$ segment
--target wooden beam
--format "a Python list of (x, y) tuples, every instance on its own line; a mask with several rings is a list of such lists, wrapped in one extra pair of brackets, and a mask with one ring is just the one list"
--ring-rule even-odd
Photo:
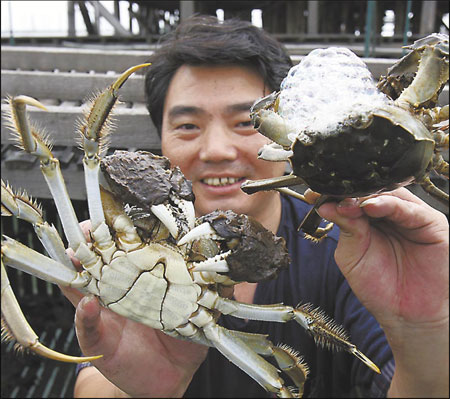
[(435, 31), (436, 12), (437, 6), (437, 1), (433, 0), (423, 1), (422, 3), (420, 23), (420, 35), (427, 35)]
[(75, 23), (75, 2), (71, 0), (67, 2), (68, 16), (68, 36), (71, 37), (76, 36)]
[[(72, 73), (62, 72), (62, 73), (31, 71), (16, 71), (2, 70), (1, 77), (1, 96), (25, 94), (38, 99), (55, 99), (61, 101), (68, 101), (83, 102), (94, 94), (103, 90), (113, 83), (120, 74), (108, 75), (104, 74)], [(136, 75), (129, 77), (126, 83), (120, 90), (119, 95), (122, 102), (141, 103), (145, 103), (144, 77)]]
[(91, 21), (88, 10), (87, 9), (84, 1), (77, 1), (80, 11), (88, 33), (88, 35), (98, 35), (98, 28)]
[(95, 7), (97, 7), (98, 12), (100, 16), (104, 18), (112, 25), (115, 30), (116, 34), (123, 36), (128, 37), (132, 36), (132, 34), (122, 26), (119, 20), (113, 15), (98, 1), (90, 1), (91, 4)]
[(317, 34), (318, 32), (319, 20), (319, 1), (317, 0), (309, 0), (308, 3), (308, 8), (307, 29), (307, 33), (310, 34)]
[[(144, 106), (134, 108), (116, 108), (113, 113), (113, 117), (114, 127), (111, 132), (110, 139), (111, 147), (116, 148), (129, 148), (133, 147), (143, 149), (156, 149), (160, 148), (160, 139), (157, 133), (156, 129), (152, 123), (147, 110)], [(84, 108), (75, 106), (47, 106), (48, 112), (45, 112), (38, 109), (28, 108), (29, 118), (39, 126), (45, 129), (49, 134), (51, 139), (55, 146), (77, 146), (76, 141), (77, 135), (76, 131), (77, 121), (84, 117)], [(2, 115), (1, 134), (1, 139), (2, 145), (14, 144), (10, 129), (5, 126), (4, 113), (7, 108), (7, 104), (1, 104)]]

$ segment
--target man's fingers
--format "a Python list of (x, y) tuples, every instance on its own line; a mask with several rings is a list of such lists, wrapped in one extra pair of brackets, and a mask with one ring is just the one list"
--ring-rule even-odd
[(91, 222), (90, 220), (86, 220), (79, 223), (81, 229), (85, 237), (88, 242), (91, 242), (91, 235), (90, 237), (91, 229)]
[(348, 198), (339, 203), (331, 202), (326, 203), (319, 207), (318, 212), (321, 217), (338, 225), (341, 229), (341, 233), (346, 234), (353, 234), (360, 233), (367, 228), (367, 223), (366, 218), (361, 218), (364, 214), (362, 209), (359, 206), (359, 202), (355, 199)]
[(75, 308), (77, 307), (80, 301), (84, 296), (79, 290), (74, 288), (64, 287), (59, 285), (58, 287), (60, 288), (66, 298), (72, 303)]
[(361, 202), (361, 207), (366, 215), (372, 218), (381, 219), (392, 224), (409, 239), (424, 244), (430, 244), (435, 243), (448, 235), (448, 223), (445, 215), (426, 204), (415, 201), (406, 200), (392, 195), (381, 195)]
[(78, 339), (81, 346), (88, 356), (93, 350), (100, 339), (100, 324), (101, 320), (100, 315), (101, 309), (96, 297), (92, 296), (86, 296), (79, 301), (77, 308), (75, 319), (75, 323)]

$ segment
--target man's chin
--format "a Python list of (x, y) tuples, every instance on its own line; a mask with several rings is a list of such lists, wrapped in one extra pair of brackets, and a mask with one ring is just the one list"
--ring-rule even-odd
[(248, 214), (249, 210), (249, 206), (242, 206), (244, 205), (242, 200), (222, 200), (218, 201), (209, 201), (207, 205), (205, 204), (195, 204), (195, 208), (196, 210), (197, 216), (205, 215), (219, 209), (220, 210), (231, 210), (236, 213), (243, 214)]

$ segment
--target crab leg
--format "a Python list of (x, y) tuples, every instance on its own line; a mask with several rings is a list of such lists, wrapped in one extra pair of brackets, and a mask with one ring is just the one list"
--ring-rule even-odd
[[(111, 260), (111, 257), (115, 250), (115, 244), (105, 222), (105, 218), (100, 190), (99, 178), (100, 164), (100, 154), (106, 150), (110, 112), (118, 99), (118, 91), (133, 72), (150, 64), (142, 64), (137, 66), (130, 68), (119, 76), (117, 80), (93, 100), (88, 112), (84, 123), (80, 123), (79, 130), (81, 138), (81, 144), (84, 151), (83, 163), (89, 212), (91, 223), (92, 234), (95, 240), (95, 247), (102, 256), (103, 261), (107, 263)], [(75, 254), (85, 268), (88, 268), (98, 279), (100, 276), (100, 269), (102, 262), (99, 256), (96, 256), (84, 243), (75, 249)]]
[(78, 363), (95, 360), (102, 356), (82, 357), (69, 356), (55, 351), (45, 346), (39, 342), (39, 338), (28, 323), (19, 305), (11, 287), (3, 262), (41, 278), (51, 279), (55, 282), (65, 285), (69, 285), (77, 287), (85, 286), (89, 281), (86, 276), (67, 269), (57, 262), (50, 259), (32, 250), (12, 239), (5, 237), (5, 241), (2, 241), (1, 280), (1, 301), (2, 323), (2, 339), (8, 340), (13, 339), (17, 340), (17, 348), (22, 349), (29, 349), (38, 354), (48, 358), (65, 362)]
[(11, 188), (1, 180), (2, 216), (14, 216), (24, 220), (32, 224), (37, 236), (52, 259), (56, 260), (71, 270), (76, 270), (67, 254), (63, 243), (59, 235), (54, 226), (51, 226), (43, 220), (42, 210), (39, 205), (25, 194), (15, 194)]
[(379, 368), (352, 344), (348, 340), (347, 334), (342, 327), (336, 324), (331, 320), (321, 311), (317, 309), (312, 309), (311, 305), (307, 304), (294, 308), (280, 304), (268, 305), (259, 305), (242, 303), (221, 297), (217, 295), (212, 307), (224, 314), (229, 314), (235, 317), (246, 319), (279, 322), (287, 322), (292, 320), (296, 321), (311, 334), (316, 342), (322, 345), (346, 351), (352, 354), (358, 358), (370, 368), (380, 374)]
[(298, 396), (302, 398), (303, 392), (304, 384), (309, 373), (309, 369), (301, 356), (295, 351), (287, 345), (280, 345), (274, 346), (272, 342), (268, 339), (266, 335), (241, 332), (239, 331), (227, 330), (232, 334), (243, 341), (248, 346), (257, 353), (264, 356), (272, 356), (276, 361), (281, 370), (288, 374), (300, 391)]
[(448, 205), (449, 197), (449, 195), (444, 191), (435, 186), (434, 184), (429, 177), (426, 176), (416, 182), (421, 185), (423, 189), (435, 198), (440, 201), (445, 205)]
[(241, 184), (241, 188), (244, 192), (248, 194), (252, 194), (261, 191), (265, 191), (283, 187), (304, 184), (303, 179), (291, 174), (289, 175), (258, 180), (248, 180)]
[[(416, 108), (432, 98), (439, 90), (443, 83), (447, 81), (449, 77), (448, 60), (447, 63), (447, 69), (443, 67), (441, 51), (431, 46), (425, 48), (421, 57), (418, 69), (415, 77), (413, 81), (401, 94), (395, 101), (397, 104), (401, 106), (406, 103)], [(433, 77), (431, 80), (429, 76)]]
[(118, 91), (128, 78), (133, 73), (139, 69), (151, 65), (147, 63), (135, 66), (129, 69), (119, 76), (115, 82), (94, 99), (88, 113), (87, 113), (85, 122), (80, 125), (79, 129), (81, 137), (81, 144), (85, 154), (83, 160), (89, 211), (93, 230), (96, 230), (98, 226), (104, 222), (104, 217), (99, 186), (99, 179), (100, 153), (106, 151), (109, 120), (110, 113), (115, 104), (118, 99)]
[(210, 323), (203, 328), (205, 335), (223, 355), (240, 368), (267, 390), (278, 394), (285, 397), (293, 397), (292, 393), (284, 386), (284, 382), (278, 374), (278, 370), (256, 353), (240, 339), (235, 335), (226, 329), (214, 323)]
[(17, 96), (9, 99), (11, 107), (11, 112), (9, 116), (10, 125), (15, 131), (16, 139), (23, 150), (37, 157), (40, 162), (42, 172), (55, 202), (70, 247), (76, 249), (81, 243), (85, 243), (85, 239), (80, 227), (68, 194), (60, 168), (59, 161), (55, 158), (51, 152), (49, 142), (43, 133), (29, 123), (26, 113), (26, 105), (35, 106), (44, 110), (47, 110), (39, 101), (27, 96)]
[[(275, 345), (269, 340), (267, 335), (263, 334), (248, 333), (234, 330), (223, 329), (229, 338), (240, 341), (253, 351), (260, 355), (273, 357), (282, 371), (288, 374), (299, 390), (299, 397), (301, 397), (303, 392), (303, 386), (309, 372), (309, 368), (304, 362), (301, 356), (287, 345)], [(165, 331), (165, 333), (178, 339), (189, 340), (204, 345), (212, 347), (216, 347), (213, 341), (209, 340), (200, 329), (190, 323), (188, 325), (177, 330)], [(264, 364), (264, 360), (260, 359), (260, 364)], [(183, 329), (183, 335), (179, 332)]]
[(88, 275), (69, 269), (53, 259), (49, 258), (11, 238), (4, 235), (2, 239), (2, 249), (1, 247), (2, 260), (4, 263), (17, 269), (33, 275), (39, 278), (52, 283), (75, 288), (81, 288), (86, 286), (89, 282)]

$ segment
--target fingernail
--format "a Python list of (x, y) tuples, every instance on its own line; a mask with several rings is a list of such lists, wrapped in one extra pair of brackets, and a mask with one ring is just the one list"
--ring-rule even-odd
[(337, 206), (341, 208), (349, 207), (353, 207), (358, 206), (359, 200), (356, 198), (345, 198), (345, 199), (339, 202)]
[(87, 294), (87, 295), (83, 297), (80, 301), (79, 306), (82, 308), (84, 308), (89, 302), (93, 300), (94, 296), (93, 294)]
[(380, 201), (378, 197), (373, 197), (375, 198), (370, 198), (364, 201), (358, 206), (363, 207), (364, 207), (368, 205), (380, 203), (378, 202)]

